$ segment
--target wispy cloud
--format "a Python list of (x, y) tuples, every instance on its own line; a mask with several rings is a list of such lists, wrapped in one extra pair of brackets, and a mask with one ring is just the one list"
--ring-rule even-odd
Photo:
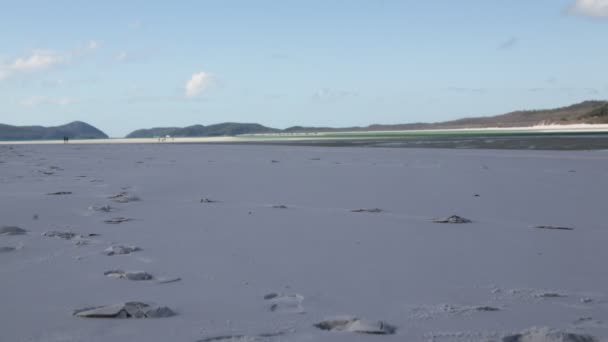
[(608, 19), (608, 0), (577, 0), (567, 9), (568, 13), (578, 15), (596, 18), (601, 18)]
[(132, 29), (139, 29), (143, 26), (143, 22), (141, 20), (137, 19), (135, 20), (129, 24), (129, 27)]
[(507, 40), (499, 44), (498, 49), (501, 50), (507, 50), (511, 49), (517, 45), (519, 41), (520, 40), (516, 37), (512, 37)]
[(185, 95), (189, 98), (193, 98), (199, 96), (203, 93), (211, 88), (215, 82), (213, 76), (206, 72), (201, 71), (192, 75), (190, 79), (186, 82), (185, 89)]
[(115, 57), (116, 61), (121, 62), (126, 62), (128, 60), (129, 56), (129, 54), (125, 51), (120, 51)]
[(100, 48), (101, 47), (101, 43), (98, 41), (94, 40), (90, 40), (87, 47), (91, 50), (96, 50)]
[(586, 88), (566, 87), (537, 87), (533, 88), (527, 88), (527, 91), (532, 92), (557, 92), (575, 94), (580, 94), (597, 95), (600, 91), (596, 88)]
[(447, 91), (461, 93), (484, 93), (489, 89), (484, 88), (464, 87), (450, 87), (446, 88)]
[(26, 107), (36, 107), (45, 105), (60, 106), (65, 106), (70, 105), (75, 103), (75, 100), (66, 97), (62, 98), (54, 98), (43, 96), (34, 96), (22, 101), (21, 104)]
[(358, 92), (350, 90), (342, 90), (336, 89), (324, 88), (314, 92), (312, 96), (312, 100), (316, 102), (325, 102), (323, 103), (331, 102), (335, 102), (346, 98), (359, 96)]
[(29, 72), (49, 69), (66, 63), (69, 58), (58, 52), (50, 50), (34, 50), (29, 56), (18, 58), (7, 67), (8, 71), (21, 72)]
[(93, 51), (99, 49), (102, 45), (97, 41), (91, 40), (86, 45), (67, 51), (61, 51), (45, 49), (38, 49), (32, 50), (28, 55), (17, 57), (12, 60), (0, 61), (0, 80), (6, 79), (13, 76), (36, 73), (56, 69), (66, 65), (76, 59), (84, 57)]

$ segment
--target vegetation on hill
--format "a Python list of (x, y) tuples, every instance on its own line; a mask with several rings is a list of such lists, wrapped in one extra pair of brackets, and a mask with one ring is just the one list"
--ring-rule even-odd
[(65, 137), (72, 139), (105, 139), (109, 137), (106, 134), (98, 129), (86, 123), (77, 121), (65, 125), (52, 127), (34, 126), (15, 126), (0, 124), (0, 140), (56, 140)]
[(195, 125), (182, 128), (177, 128), (173, 127), (169, 128), (159, 128), (143, 129), (137, 130), (127, 135), (127, 138), (143, 138), (160, 137), (168, 135), (174, 137), (202, 137), (225, 136), (231, 136), (243, 134), (269, 133), (278, 132), (279, 130), (263, 126), (259, 124), (247, 123), (221, 123), (207, 126), (199, 125)]

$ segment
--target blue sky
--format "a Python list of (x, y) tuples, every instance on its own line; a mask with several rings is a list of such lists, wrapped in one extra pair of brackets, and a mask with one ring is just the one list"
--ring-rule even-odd
[(165, 2), (161, 5), (150, 1), (103, 1), (96, 2), (70, 1), (0, 1), (0, 123), (57, 125), (76, 120), (89, 122), (116, 138), (138, 128), (228, 122), (256, 122), (279, 128), (295, 125), (340, 126), (438, 121), (466, 116), (493, 115), (519, 109), (552, 108), (590, 99), (608, 99), (606, 64), (608, 57), (608, 0), (510, 0), (426, 1), (402, 0), (234, 1), (230, 0)]

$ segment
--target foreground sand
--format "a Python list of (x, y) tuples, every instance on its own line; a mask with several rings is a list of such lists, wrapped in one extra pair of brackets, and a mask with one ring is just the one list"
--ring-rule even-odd
[[(329, 148), (229, 145), (126, 144), (122, 145), (36, 145), (0, 146), (0, 226), (17, 226), (29, 231), (26, 235), (0, 236), (0, 247), (10, 247), (0, 254), (0, 341), (197, 341), (219, 336), (245, 336), (238, 341), (498, 341), (504, 336), (536, 326), (608, 338), (608, 226), (605, 219), (608, 169), (608, 152), (558, 152)], [(174, 317), (149, 319), (89, 319), (72, 316), (73, 309), (139, 300), (168, 306), (178, 314)], [(395, 335), (381, 336), (319, 330), (312, 325), (325, 319), (345, 315), (389, 323), (397, 328)], [(133, 281), (105, 276), (104, 272), (115, 269), (150, 272), (156, 280)], [(129, 255), (106, 256), (103, 250), (114, 244), (136, 245), (142, 249)], [(474, 220), (469, 224), (438, 224), (431, 221), (455, 214)], [(69, 240), (41, 235), (50, 231), (69, 231), (83, 236)], [(536, 229), (537, 225), (563, 226), (574, 230)], [(132, 220), (113, 225), (103, 222), (118, 217)], [(382, 209), (379, 213), (351, 212), (357, 208)], [(123, 192), (126, 204), (107, 198)], [(263, 299), (270, 293), (285, 295), (281, 300)], [(109, 212), (92, 210), (107, 205), (115, 209)], [(158, 279), (182, 280), (161, 284)]]

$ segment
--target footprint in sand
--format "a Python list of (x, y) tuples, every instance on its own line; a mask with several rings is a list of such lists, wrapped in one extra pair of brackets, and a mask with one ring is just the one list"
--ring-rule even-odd
[(502, 342), (580, 342), (598, 342), (600, 340), (590, 335), (576, 333), (549, 329), (545, 327), (539, 328), (534, 327), (516, 334), (508, 335), (502, 338)]
[(154, 279), (153, 275), (149, 273), (142, 271), (135, 271), (129, 272), (121, 270), (111, 270), (104, 272), (104, 275), (113, 278), (119, 279), (123, 279), (135, 281), (143, 281), (150, 280)]
[(383, 212), (383, 210), (379, 208), (358, 208), (360, 209), (355, 209), (351, 210), (351, 212), (362, 213), (379, 213)]
[(124, 303), (106, 306), (102, 306), (85, 308), (74, 311), (73, 315), (78, 317), (87, 318), (115, 318), (119, 319), (130, 318), (159, 318), (175, 316), (177, 314), (172, 310), (165, 306), (158, 306), (154, 304), (141, 302), (127, 302)]
[(109, 256), (120, 255), (126, 255), (143, 250), (139, 247), (130, 245), (113, 245), (104, 250), (104, 254)]
[(128, 218), (120, 217), (117, 217), (102, 221), (107, 224), (120, 224), (126, 222), (132, 221), (134, 219)]
[(443, 219), (434, 219), (433, 221), (434, 223), (451, 224), (463, 224), (469, 223), (473, 222), (469, 219), (460, 216), (454, 215), (453, 215)]
[(273, 312), (286, 313), (298, 313), (300, 314), (305, 312), (302, 306), (302, 303), (304, 299), (304, 296), (297, 294), (290, 294), (290, 295), (279, 293), (270, 293), (264, 296), (264, 300), (268, 301), (270, 303), (269, 310)]
[(314, 325), (318, 329), (329, 331), (350, 332), (363, 334), (384, 335), (391, 335), (396, 333), (397, 329), (396, 327), (382, 321), (373, 321), (365, 320), (353, 317), (339, 317), (337, 318), (331, 319), (320, 322)]
[[(83, 236), (82, 235), (67, 231), (50, 231), (42, 234), (42, 236), (54, 238), (58, 238), (71, 241), (77, 246), (81, 246), (90, 244), (94, 240), (88, 239)], [(96, 236), (98, 235), (93, 233), (88, 235), (90, 237)]]
[(120, 192), (120, 193), (113, 195), (109, 197), (108, 198), (118, 203), (126, 203), (138, 201), (142, 200), (137, 196), (133, 195), (132, 195), (127, 192)]
[(574, 228), (561, 226), (543, 225), (540, 225), (533, 227), (537, 229), (552, 230), (574, 230)]
[(75, 233), (67, 231), (50, 231), (42, 234), (43, 236), (48, 237), (54, 237), (63, 239), (67, 240), (71, 240), (77, 237), (83, 237)]
[(234, 335), (222, 335), (209, 337), (196, 341), (199, 342), (223, 342), (221, 341), (230, 342), (261, 342), (282, 341), (281, 337), (285, 335), (285, 332), (279, 332), (275, 333), (264, 333), (256, 335), (242, 335), (238, 334)]
[(3, 226), (1, 227), (0, 228), (0, 236), (6, 236), (23, 235), (27, 233), (27, 231), (26, 230), (16, 226)]
[(115, 208), (114, 208), (109, 205), (106, 205), (102, 206), (90, 206), (88, 209), (92, 211), (100, 212), (104, 212), (106, 213), (110, 212), (115, 211)]
[(23, 244), (19, 244), (18, 246), (0, 246), (0, 254), (5, 253), (13, 252), (19, 250), (23, 248)]
[(415, 319), (423, 319), (421, 320), (440, 318), (449, 315), (470, 315), (476, 312), (494, 312), (502, 310), (498, 307), (486, 305), (468, 306), (461, 306), (446, 304), (440, 304), (438, 305), (432, 305), (420, 306), (413, 308), (410, 318)]

